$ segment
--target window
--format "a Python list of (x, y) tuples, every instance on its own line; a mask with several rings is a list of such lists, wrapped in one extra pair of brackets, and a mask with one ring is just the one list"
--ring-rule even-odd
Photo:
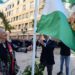
[(5, 16), (9, 16), (13, 15), (13, 10), (10, 11), (6, 13), (8, 14)]
[(14, 7), (14, 4), (12, 4), (12, 7)]
[(10, 23), (10, 19), (6, 20)]
[(13, 15), (13, 10), (11, 10), (11, 15)]
[(10, 22), (12, 22), (11, 19), (10, 17)]
[(11, 21), (12, 23), (12, 19), (11, 17)]
[(14, 20), (14, 16), (12, 19), (11, 17), (11, 22), (15, 21)]
[(15, 25), (15, 29), (17, 29), (17, 25)]
[(33, 28), (33, 25), (32, 24), (34, 23), (30, 22), (29, 24), (29, 28)]
[(7, 11), (7, 15), (8, 17), (8, 13)]
[(5, 12), (6, 11), (14, 7), (14, 4), (10, 4), (5, 8)]
[(17, 8), (16, 11), (17, 14), (19, 12), (19, 8)]
[(16, 20), (18, 20), (18, 16), (16, 16)]
[(6, 11), (7, 10), (11, 9), (11, 5), (9, 5), (6, 7)]
[(39, 9), (39, 14), (42, 14), (42, 9)]
[(18, 29), (22, 28), (21, 27), (21, 24), (19, 24)]
[(22, 16), (22, 19), (24, 19), (24, 13)]
[(7, 11), (7, 16), (10, 16), (11, 15), (11, 11), (9, 11), (8, 13)]
[(5, 8), (5, 11), (7, 11), (7, 8)]
[(23, 10), (26, 10), (26, 5), (23, 5)]
[(17, 5), (19, 5), (20, 1), (19, 3), (19, 0), (17, 1)]
[(30, 2), (30, 8), (33, 8), (34, 6), (34, 2), (32, 2), (34, 1)]
[(26, 18), (26, 12), (24, 15), (24, 18)]
[(31, 12), (30, 10), (30, 17), (32, 17), (34, 15), (32, 10)]
[(25, 23), (25, 28), (27, 28), (28, 24), (29, 23)]
[(15, 22), (16, 17), (13, 17), (13, 18)]
[(22, 19), (22, 15), (19, 15), (18, 18), (20, 21)]
[(24, 24), (22, 24), (22, 29), (24, 26)]
[(29, 16), (27, 12), (26, 14), (26, 18), (30, 17)]
[(26, 0), (23, 0), (24, 3)]

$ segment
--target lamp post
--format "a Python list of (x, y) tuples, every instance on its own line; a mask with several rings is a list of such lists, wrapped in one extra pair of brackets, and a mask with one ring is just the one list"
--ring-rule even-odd
[[(27, 31), (27, 28), (25, 27), (21, 29), (21, 31), (23, 35), (23, 40), (24, 40), (24, 36), (24, 35)], [(23, 47), (25, 47), (25, 41), (24, 41), (23, 42)]]

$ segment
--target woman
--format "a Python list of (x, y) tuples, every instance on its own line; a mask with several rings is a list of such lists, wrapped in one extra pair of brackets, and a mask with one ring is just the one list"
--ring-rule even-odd
[(15, 72), (14, 67), (15, 69), (15, 57), (13, 55), (14, 51), (13, 53), (14, 48), (12, 44), (11, 43), (7, 41), (7, 36), (6, 32), (2, 30), (2, 32), (0, 32), (1, 34), (0, 39), (1, 37), (2, 42), (1, 40), (0, 47), (0, 52), (1, 64), (2, 74), (5, 75), (16, 75)]

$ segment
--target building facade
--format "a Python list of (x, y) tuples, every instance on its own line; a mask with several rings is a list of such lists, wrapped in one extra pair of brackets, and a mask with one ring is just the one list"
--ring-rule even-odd
[[(8, 0), (7, 2), (1, 5), (0, 6), (0, 12), (3, 12), (10, 24), (10, 25), (14, 27), (14, 29), (10, 31), (12, 32), (8, 35), (12, 38), (18, 39), (16, 38), (21, 39), (31, 39), (33, 35), (33, 31), (34, 27), (33, 29), (34, 23), (34, 10), (35, 6), (34, 8), (35, 1), (34, 3), (35, 0)], [(45, 0), (37, 0), (39, 1), (38, 4), (38, 16), (37, 17), (39, 21), (42, 11), (42, 10), (44, 6)], [(65, 6), (67, 10), (68, 13), (72, 12), (72, 10), (70, 10), (68, 2), (66, 5), (65, 3)], [(3, 26), (2, 19), (0, 19), (0, 26)]]
[[(34, 24), (33, 26), (34, 18), (34, 4), (35, 4), (34, 0), (7, 0), (9, 1), (0, 6), (0, 12), (3, 12), (10, 24), (10, 25), (14, 27), (15, 28), (11, 31), (10, 36), (12, 38), (24, 39), (22, 38), (26, 39), (31, 39), (33, 35), (33, 31), (34, 27), (33, 29)], [(39, 0), (38, 11), (38, 18), (39, 20), (42, 12), (42, 10), (44, 6), (44, 0)], [(2, 21), (0, 18), (0, 25), (2, 25)]]

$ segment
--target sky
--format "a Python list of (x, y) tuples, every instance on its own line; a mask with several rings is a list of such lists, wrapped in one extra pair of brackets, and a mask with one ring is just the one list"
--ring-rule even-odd
[(9, 0), (0, 0), (0, 2), (2, 1), (5, 2)]

